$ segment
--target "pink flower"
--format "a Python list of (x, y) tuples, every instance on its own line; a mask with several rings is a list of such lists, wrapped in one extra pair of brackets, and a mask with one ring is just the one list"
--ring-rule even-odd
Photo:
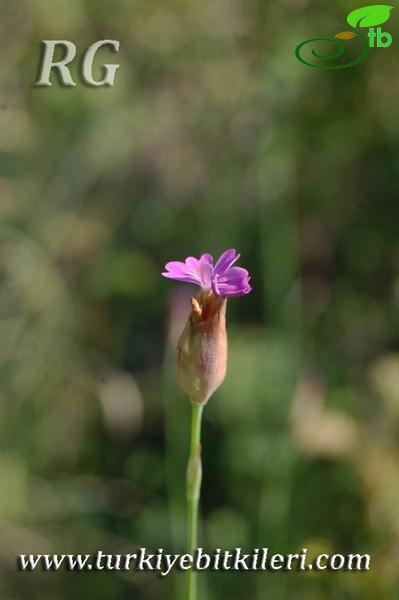
[(167, 278), (199, 285), (201, 289), (197, 297), (191, 299), (191, 313), (178, 343), (177, 362), (177, 379), (180, 386), (190, 397), (193, 403), (204, 405), (225, 378), (227, 363), (227, 350), (226, 313), (227, 297), (247, 295), (251, 290), (249, 283), (250, 278), (247, 269), (233, 266), (240, 257), (233, 248), (224, 252), (214, 265), (212, 255), (204, 254), (198, 259), (189, 256), (184, 262), (174, 261), (166, 264), (166, 270), (162, 275)]
[(214, 266), (213, 256), (206, 253), (201, 255), (199, 259), (189, 256), (184, 262), (180, 261), (176, 261), (168, 262), (165, 266), (166, 271), (161, 274), (167, 278), (199, 285), (204, 292), (212, 292), (217, 296), (224, 298), (244, 295), (249, 293), (252, 289), (249, 283), (250, 278), (247, 270), (241, 267), (233, 266), (240, 256), (235, 249), (229, 249), (222, 253)]

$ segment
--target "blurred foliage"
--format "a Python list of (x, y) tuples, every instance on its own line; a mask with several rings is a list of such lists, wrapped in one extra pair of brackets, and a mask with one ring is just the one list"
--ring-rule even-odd
[[(398, 592), (399, 507), (399, 260), (397, 182), (399, 173), (398, 56), (396, 47), (372, 51), (365, 62), (345, 71), (315, 71), (297, 62), (293, 50), (302, 40), (329, 34), (349, 10), (344, 2), (211, 0), (130, 0), (2, 0), (0, 7), (0, 374), (1, 447), (0, 452), (0, 594), (3, 599), (114, 598), (162, 599), (181, 597), (183, 574), (161, 579), (148, 573), (17, 573), (14, 556), (20, 553), (124, 553), (138, 546), (182, 550), (185, 537), (184, 483), (190, 407), (173, 382), (174, 347), (186, 315), (190, 292), (160, 278), (165, 261), (235, 246), (253, 275), (253, 294), (229, 303), (230, 358), (228, 378), (205, 411), (202, 545), (206, 548), (268, 546), (273, 552), (370, 552), (373, 564), (370, 573), (201, 574), (202, 596), (208, 600), (260, 598), (317, 600), (394, 598)], [(42, 39), (69, 39), (77, 44), (79, 57), (90, 43), (102, 37), (121, 40), (120, 54), (98, 53), (96, 69), (104, 62), (120, 62), (114, 87), (35, 88)], [(399, 34), (394, 11), (389, 24), (394, 40)]]

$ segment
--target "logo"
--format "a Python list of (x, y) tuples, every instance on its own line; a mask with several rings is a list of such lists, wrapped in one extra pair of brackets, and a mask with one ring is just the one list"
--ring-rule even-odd
[[(52, 83), (50, 77), (52, 70), (56, 71), (59, 77), (60, 85), (67, 87), (71, 87), (76, 86), (68, 66), (75, 58), (77, 50), (76, 46), (73, 42), (66, 40), (43, 40), (42, 45), (42, 55), (39, 66), (39, 74), (38, 79), (34, 85), (38, 87), (51, 87)], [(112, 52), (119, 52), (120, 43), (118, 40), (104, 39), (92, 43), (84, 52), (82, 56), (80, 77), (83, 83), (89, 86), (94, 87), (113, 86), (116, 72), (120, 65), (118, 64), (102, 64), (103, 76), (100, 80), (93, 77), (93, 63), (96, 54), (102, 47), (109, 46)], [(61, 59), (55, 60), (54, 57), (57, 49), (62, 50), (63, 55)]]
[[(356, 65), (366, 58), (370, 48), (386, 48), (390, 46), (392, 42), (392, 37), (388, 32), (383, 32), (380, 26), (388, 21), (392, 7), (387, 5), (372, 5), (354, 10), (347, 16), (348, 30), (337, 33), (333, 38), (315, 38), (307, 40), (298, 45), (295, 51), (296, 56), (301, 63), (314, 68), (335, 70), (346, 68)], [(341, 40), (347, 41), (355, 39), (360, 40), (360, 48), (362, 51), (360, 57), (343, 64), (313, 64), (313, 62), (309, 62), (313, 57), (322, 61), (331, 61), (339, 58), (344, 54), (345, 46)], [(312, 47), (311, 54), (308, 59), (304, 57), (304, 47), (317, 42), (327, 42), (332, 43), (338, 48), (336, 52), (328, 55), (320, 54)], [(362, 33), (358, 28), (369, 28), (370, 31)]]

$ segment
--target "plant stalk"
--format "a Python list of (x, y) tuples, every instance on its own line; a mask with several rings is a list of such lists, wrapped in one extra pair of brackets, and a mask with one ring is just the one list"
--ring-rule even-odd
[[(188, 531), (187, 552), (193, 556), (198, 542), (198, 512), (202, 474), (201, 453), (201, 427), (203, 407), (193, 402), (192, 403), (191, 438), (189, 459), (187, 469), (187, 489)], [(192, 568), (188, 570), (187, 581), (187, 600), (197, 600), (197, 572)]]

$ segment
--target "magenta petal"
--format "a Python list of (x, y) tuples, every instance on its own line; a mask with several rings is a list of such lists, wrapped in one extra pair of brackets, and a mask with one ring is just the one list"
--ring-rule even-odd
[(219, 276), (221, 276), (238, 260), (240, 256), (235, 249), (229, 249), (222, 253), (215, 265), (214, 269), (214, 273)]
[(201, 285), (201, 280), (197, 269), (197, 272), (186, 264), (180, 261), (171, 261), (173, 262), (168, 262), (165, 266), (166, 271), (161, 274), (167, 278), (185, 282), (192, 283), (197, 285)]
[(194, 272), (198, 272), (198, 264), (199, 262), (197, 258), (190, 256), (186, 258), (185, 263), (186, 267)]
[(213, 257), (209, 254), (204, 254), (200, 257), (199, 261), (199, 273), (201, 278), (202, 284), (203, 289), (212, 289), (213, 265)]
[(213, 267), (213, 258), (209, 253), (206, 253), (202, 254), (199, 260), (199, 262), (208, 264)]
[(252, 289), (249, 283), (250, 278), (247, 270), (240, 267), (233, 267), (229, 269), (221, 276), (216, 275), (214, 278), (214, 290), (217, 295), (224, 297), (241, 296), (249, 293)]
[(195, 277), (198, 284), (204, 289), (211, 289), (212, 284), (213, 264), (213, 260), (211, 254), (204, 254), (198, 259), (191, 256), (186, 259), (185, 263), (188, 274)]
[(185, 262), (177, 261), (168, 262), (165, 267), (166, 271), (162, 275), (167, 278), (190, 283), (193, 283), (200, 286), (204, 289), (212, 289), (213, 259), (210, 254), (203, 254), (200, 259), (190, 256), (186, 258)]
[(162, 275), (167, 278), (199, 285), (204, 291), (208, 292), (213, 291), (216, 295), (221, 297), (240, 296), (247, 294), (251, 291), (251, 287), (249, 283), (250, 278), (247, 270), (240, 267), (233, 267), (234, 263), (238, 260), (239, 256), (235, 249), (230, 249), (221, 254), (215, 266), (213, 264), (213, 259), (211, 255), (207, 253), (202, 254), (199, 259), (192, 256), (187, 257), (185, 262), (179, 261), (168, 262)]

